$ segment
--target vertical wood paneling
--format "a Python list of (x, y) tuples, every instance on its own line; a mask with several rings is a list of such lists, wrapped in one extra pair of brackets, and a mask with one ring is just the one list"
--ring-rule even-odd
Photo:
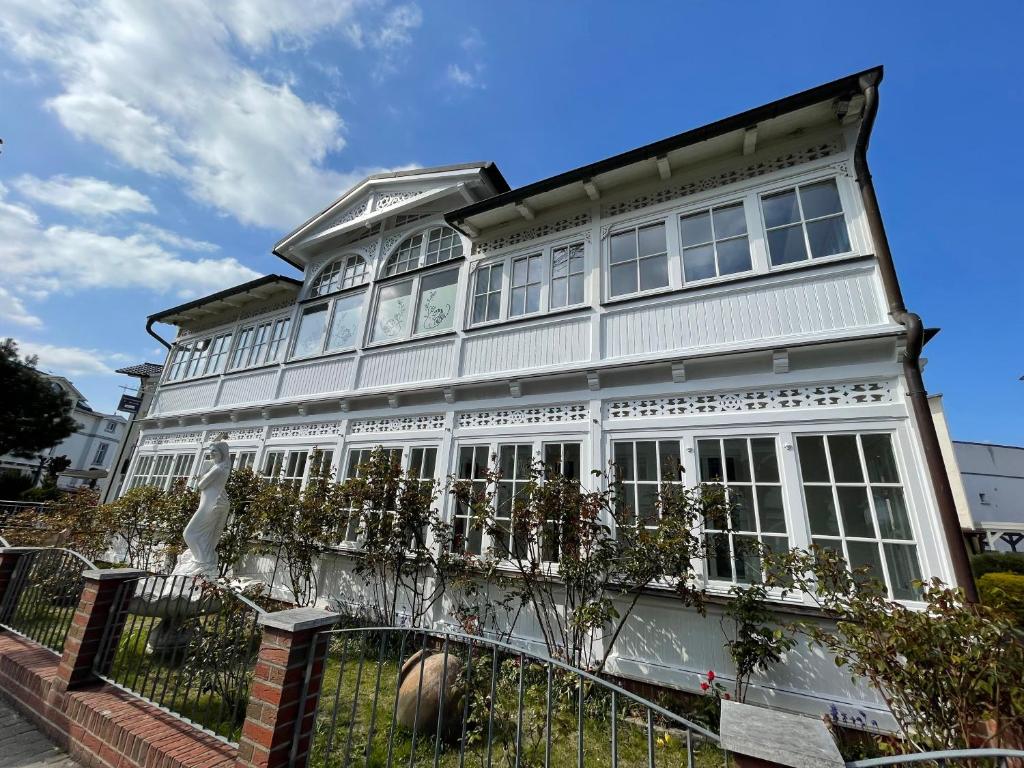
[(208, 380), (200, 382), (180, 384), (170, 389), (161, 389), (156, 402), (151, 410), (152, 414), (166, 415), (172, 413), (192, 411), (213, 408), (217, 385), (217, 380)]
[(227, 405), (243, 403), (255, 403), (269, 401), (274, 397), (274, 385), (277, 369), (275, 368), (248, 374), (230, 374), (225, 377), (218, 405)]
[(300, 396), (342, 391), (351, 388), (351, 374), (353, 362), (351, 358), (341, 358), (284, 368), (279, 398), (286, 399)]
[(363, 357), (359, 379), (359, 388), (387, 386), (405, 383), (450, 378), (453, 373), (452, 366), (453, 342), (447, 341), (442, 343), (421, 345), (408, 348), (395, 347), (384, 351), (369, 353)]
[(539, 368), (585, 361), (590, 359), (590, 319), (585, 317), (565, 321), (510, 329), (499, 332), (472, 336), (463, 341), (461, 373), (468, 376), (505, 371)]

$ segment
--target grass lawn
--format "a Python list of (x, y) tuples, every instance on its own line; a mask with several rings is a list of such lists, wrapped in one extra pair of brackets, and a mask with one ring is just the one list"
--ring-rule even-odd
[[(437, 743), (432, 731), (416, 735), (393, 722), (399, 660), (409, 657), (418, 647), (401, 648), (398, 642), (385, 644), (382, 664), (379, 637), (367, 640), (364, 648), (353, 635), (345, 648), (344, 634), (334, 641), (326, 666), (311, 762), (313, 768), (340, 768), (345, 765), (386, 766), (434, 766)], [(466, 723), (465, 753), (460, 756), (459, 733), (450, 743), (441, 742), (436, 764), (445, 768), (468, 766), (543, 766), (547, 747), (547, 667), (527, 661), (523, 667), (523, 714), (521, 726), (517, 724), (520, 667), (516, 655), (499, 653), (493, 718), (489, 706), (493, 658), (489, 650), (475, 649), (470, 672), (458, 678), (474, 692), (467, 707), (464, 697), (456, 701), (457, 731)], [(554, 675), (549, 766), (576, 766), (579, 746), (579, 692), (574, 675)], [(585, 766), (612, 766), (611, 696), (604, 688), (584, 687), (583, 745)], [(648, 765), (647, 709), (618, 696), (616, 718), (618, 766)], [(687, 766), (686, 733), (665, 728), (668, 724), (655, 717), (653, 763), (659, 766)], [(700, 768), (720, 768), (725, 758), (717, 746), (694, 737), (694, 764)], [(465, 647), (452, 648), (450, 658), (465, 657)], [(516, 759), (517, 738), (520, 744), (518, 763)], [(488, 732), (493, 733), (488, 751)]]

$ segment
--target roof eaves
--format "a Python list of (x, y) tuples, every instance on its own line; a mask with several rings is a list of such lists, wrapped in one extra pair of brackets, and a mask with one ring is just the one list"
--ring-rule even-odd
[(284, 282), (300, 288), (303, 282), (294, 278), (275, 274), (270, 274), (256, 279), (186, 303), (153, 314), (148, 317), (150, 323), (159, 321), (164, 318), (202, 306), (206, 304), (246, 292), (265, 285), (277, 282)]

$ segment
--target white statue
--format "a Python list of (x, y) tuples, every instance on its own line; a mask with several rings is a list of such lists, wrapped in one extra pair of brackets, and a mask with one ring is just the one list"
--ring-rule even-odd
[(183, 538), (189, 550), (180, 556), (171, 575), (180, 576), (203, 575), (215, 580), (218, 576), (218, 558), (216, 547), (226, 524), (230, 508), (225, 488), (230, 472), (229, 445), (218, 437), (209, 447), (198, 484), (200, 499), (198, 508), (183, 531)]

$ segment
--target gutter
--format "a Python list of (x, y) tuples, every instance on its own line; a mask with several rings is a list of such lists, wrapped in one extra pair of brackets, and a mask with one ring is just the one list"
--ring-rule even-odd
[(162, 345), (169, 350), (172, 348), (172, 344), (168, 342), (162, 337), (154, 331), (152, 327), (155, 321), (154, 317), (147, 318), (147, 323), (145, 329), (147, 333), (155, 339)]
[(867, 150), (878, 107), (878, 86), (882, 78), (882, 71), (878, 69), (863, 74), (859, 79), (861, 91), (865, 97), (864, 113), (857, 137), (854, 154), (855, 172), (873, 241), (890, 316), (906, 328), (906, 346), (901, 358), (909, 398), (920, 432), (928, 473), (935, 493), (946, 542), (951, 557), (956, 583), (963, 591), (968, 602), (978, 602), (978, 595), (936, 429), (930, 411), (920, 361), (925, 335), (921, 317), (907, 310), (896, 272), (867, 161)]

